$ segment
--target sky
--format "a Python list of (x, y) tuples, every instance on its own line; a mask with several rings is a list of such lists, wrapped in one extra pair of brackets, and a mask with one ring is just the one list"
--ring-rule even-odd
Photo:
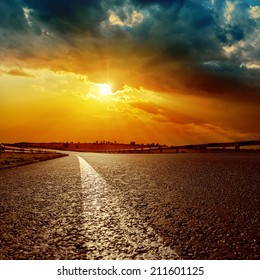
[(0, 0), (0, 142), (49, 142), (72, 141), (76, 142), (115, 141), (125, 143), (132, 141), (139, 143), (155, 143), (174, 145), (260, 139), (260, 0), (206, 0), (202, 1), (188, 0), (73, 0)]

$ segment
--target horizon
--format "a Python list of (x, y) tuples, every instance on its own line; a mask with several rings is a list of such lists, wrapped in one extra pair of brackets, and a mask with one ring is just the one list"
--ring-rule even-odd
[(1, 144), (6, 145), (11, 144), (9, 145), (30, 144), (66, 144), (71, 145), (69, 144), (78, 145), (82, 145), (86, 144), (90, 145), (117, 145), (138, 146), (149, 146), (170, 147), (179, 147), (192, 146), (215, 145), (215, 144), (220, 146), (209, 146), (215, 148), (221, 147), (222, 143), (223, 145), (228, 144), (232, 144), (232, 146), (225, 146), (228, 147), (235, 147), (234, 144), (238, 144), (244, 148), (246, 147), (250, 147), (251, 148), (255, 146), (260, 146), (260, 139), (258, 140), (246, 139), (248, 140), (240, 140), (225, 142), (218, 142), (196, 143), (184, 143), (179, 145), (171, 144), (170, 145), (162, 143), (154, 142), (143, 143), (139, 143), (133, 140), (128, 143), (115, 141), (98, 140), (91, 142), (69, 141), (62, 141), (40, 142), (29, 142), (25, 141), (8, 143), (3, 143), (5, 142), (0, 143), (1, 146)]
[(236, 0), (218, 1), (208, 0), (201, 2), (190, 0), (164, 0), (94, 1), (42, 0), (0, 1), (0, 33), (0, 133), (0, 141), (4, 143), (31, 142), (48, 143), (56, 141), (91, 143), (101, 139), (115, 139), (119, 143), (159, 143), (163, 145), (180, 145), (219, 142), (232, 142), (253, 139), (260, 139), (260, 127), (258, 123), (260, 118), (260, 66), (259, 53), (260, 3), (255, 0)]

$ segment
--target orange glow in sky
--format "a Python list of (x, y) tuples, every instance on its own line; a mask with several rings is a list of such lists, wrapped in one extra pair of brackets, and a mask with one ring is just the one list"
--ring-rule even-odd
[(260, 96), (260, 64), (257, 54), (259, 47), (259, 5), (244, 0), (243, 14), (240, 6), (236, 3), (219, 6), (212, 0), (206, 4), (177, 1), (126, 1), (121, 3), (110, 1), (77, 1), (72, 5), (70, 1), (63, 0), (59, 10), (53, 1), (31, 1), (23, 0), (11, 6), (5, 1), (0, 7), (6, 15), (0, 25), (0, 52), (0, 142), (10, 142), (29, 141), (38, 142), (61, 141), (89, 142), (107, 140), (127, 143), (134, 141), (139, 143), (184, 144), (241, 140), (246, 139), (260, 139), (259, 114)]

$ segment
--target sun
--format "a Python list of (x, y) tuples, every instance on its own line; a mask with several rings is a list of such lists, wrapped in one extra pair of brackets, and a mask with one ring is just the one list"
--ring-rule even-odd
[(112, 89), (110, 84), (106, 83), (104, 84), (99, 84), (98, 87), (98, 91), (101, 96), (107, 96), (112, 94)]

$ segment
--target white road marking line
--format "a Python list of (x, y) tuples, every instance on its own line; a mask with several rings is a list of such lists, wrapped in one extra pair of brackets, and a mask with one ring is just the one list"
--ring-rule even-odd
[(141, 218), (136, 212), (126, 210), (128, 209), (120, 205), (119, 198), (111, 186), (95, 171), (93, 167), (89, 164), (82, 157), (77, 156), (79, 160), (82, 186), (84, 219), (84, 225), (86, 240), (86, 258), (89, 259), (174, 259), (180, 259), (176, 252), (168, 246), (164, 245), (162, 238), (145, 222)]

